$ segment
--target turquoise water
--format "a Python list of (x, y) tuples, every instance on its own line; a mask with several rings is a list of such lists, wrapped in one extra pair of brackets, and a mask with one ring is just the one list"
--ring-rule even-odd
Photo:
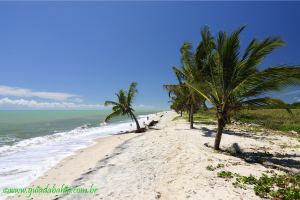
[[(0, 191), (6, 187), (26, 187), (49, 169), (54, 166), (66, 157), (71, 155), (78, 150), (94, 144), (96, 139), (119, 133), (121, 131), (131, 131), (135, 129), (135, 124), (128, 119), (119, 117), (114, 119), (111, 123), (103, 124), (103, 121), (110, 111), (108, 110), (98, 110), (89, 111), (85, 110), (77, 111), (67, 111), (63, 110), (55, 111), (51, 111), (47, 110), (43, 111), (33, 110), (35, 111), (0, 111)], [(136, 114), (139, 122), (142, 127), (144, 123), (148, 123), (152, 120), (157, 119), (162, 114), (157, 114), (158, 110), (139, 110)], [(5, 198), (0, 192), (0, 200)]]
[[(90, 127), (94, 127), (98, 126), (103, 122), (105, 118), (111, 111), (109, 110), (2, 110), (0, 113), (0, 146), (7, 145), (11, 145), (21, 140), (41, 136), (48, 135), (59, 132), (69, 131), (81, 126)], [(140, 110), (135, 113), (138, 115), (144, 115), (154, 113), (160, 110)], [(112, 120), (111, 123), (115, 123), (129, 119), (119, 117)]]

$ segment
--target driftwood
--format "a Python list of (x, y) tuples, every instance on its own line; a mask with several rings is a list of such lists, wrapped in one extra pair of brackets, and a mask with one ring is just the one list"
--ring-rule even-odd
[(151, 127), (157, 124), (159, 121), (153, 120), (147, 125), (150, 127)]
[(146, 128), (144, 127), (145, 128), (141, 128), (135, 131), (135, 133), (141, 133), (146, 132)]
[(149, 123), (149, 124), (144, 127), (137, 130), (130, 131), (126, 131), (124, 132), (125, 131), (120, 131), (117, 135), (132, 133), (142, 133), (147, 131), (147, 127), (152, 127), (156, 125), (159, 121), (153, 120)]

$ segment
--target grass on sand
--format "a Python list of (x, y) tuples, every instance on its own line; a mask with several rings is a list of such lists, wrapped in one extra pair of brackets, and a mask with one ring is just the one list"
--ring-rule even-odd
[(292, 109), (292, 114), (289, 114), (286, 110), (282, 109), (260, 109), (262, 110), (257, 109), (257, 110), (241, 110), (237, 116), (237, 120), (238, 120), (245, 123), (253, 123), (261, 125), (264, 127), (275, 130), (284, 131), (294, 131), (300, 133), (300, 109)]
[[(300, 133), (300, 109), (292, 109), (292, 114), (290, 114), (284, 109), (265, 109), (247, 110), (245, 109), (240, 111), (234, 118), (234, 119), (243, 123), (257, 124), (262, 126), (264, 128), (282, 131), (286, 132), (293, 131)], [(214, 110), (207, 111), (202, 111), (194, 114), (194, 121), (207, 124), (216, 124), (216, 115)], [(188, 120), (188, 115), (184, 112), (183, 118)], [(179, 119), (181, 117), (177, 117), (175, 120)]]

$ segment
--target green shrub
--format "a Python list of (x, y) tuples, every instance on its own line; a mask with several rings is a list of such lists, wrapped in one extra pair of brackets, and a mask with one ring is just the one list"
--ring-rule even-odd
[(220, 171), (222, 172), (218, 172), (218, 177), (225, 178), (233, 178), (234, 174), (232, 172), (228, 171)]
[(212, 171), (216, 170), (218, 168), (223, 168), (224, 166), (224, 164), (222, 163), (220, 163), (215, 167), (211, 165), (208, 165), (206, 168), (207, 170)]
[(246, 185), (254, 185), (253, 189), (256, 195), (257, 195), (263, 198), (270, 198), (284, 200), (299, 200), (300, 198), (300, 174), (292, 175), (281, 175), (275, 174), (269, 177), (268, 175), (264, 174), (259, 178), (258, 179), (251, 175), (249, 176), (241, 176), (237, 175), (236, 181), (232, 184), (236, 187), (239, 187), (245, 189), (246, 189)]
[(210, 171), (214, 171), (216, 169), (211, 165), (209, 165), (205, 168)]

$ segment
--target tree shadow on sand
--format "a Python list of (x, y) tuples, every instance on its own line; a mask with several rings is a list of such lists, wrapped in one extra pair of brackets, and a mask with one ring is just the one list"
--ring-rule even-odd
[(186, 131), (197, 130), (201, 130), (201, 128), (193, 127), (193, 129), (189, 128), (176, 128), (173, 130), (180, 131)]
[(204, 137), (215, 137), (216, 131), (215, 130), (204, 127), (201, 127), (200, 129), (202, 132)]
[[(249, 163), (257, 163), (269, 168), (272, 168), (282, 170), (287, 172), (298, 173), (300, 172), (300, 163), (299, 154), (286, 154), (274, 153), (262, 152), (258, 150), (256, 151), (243, 151), (240, 153), (233, 153), (228, 149), (224, 150), (220, 151), (223, 152), (232, 156), (240, 158)], [(266, 139), (268, 137), (261, 135), (255, 135), (252, 133), (233, 131), (225, 130), (224, 134), (237, 136), (255, 139), (260, 140)], [(201, 127), (200, 129), (204, 137), (215, 137), (216, 132), (217, 131), (212, 128)]]
[[(240, 131), (224, 130), (223, 134), (226, 135), (231, 135), (238, 136), (242, 137), (255, 139), (260, 140), (267, 139), (267, 136), (256, 134), (251, 133), (253, 132)], [(214, 128), (201, 127), (200, 129), (203, 133), (205, 137), (215, 137), (216, 131)]]
[[(278, 154), (280, 153), (273, 154), (266, 152), (241, 152), (243, 153), (235, 154), (231, 154), (232, 156), (240, 158), (249, 163), (257, 163), (262, 165), (266, 167), (282, 170), (288, 172), (299, 173), (300, 171), (300, 161), (295, 159), (299, 157), (299, 155), (295, 154)], [(224, 152), (229, 153), (231, 153), (226, 150), (224, 150)]]
[(224, 134), (231, 135), (239, 136), (248, 138), (257, 139), (266, 139), (267, 137), (263, 135), (255, 134), (253, 132), (241, 131), (236, 131), (226, 130), (225, 129)]

